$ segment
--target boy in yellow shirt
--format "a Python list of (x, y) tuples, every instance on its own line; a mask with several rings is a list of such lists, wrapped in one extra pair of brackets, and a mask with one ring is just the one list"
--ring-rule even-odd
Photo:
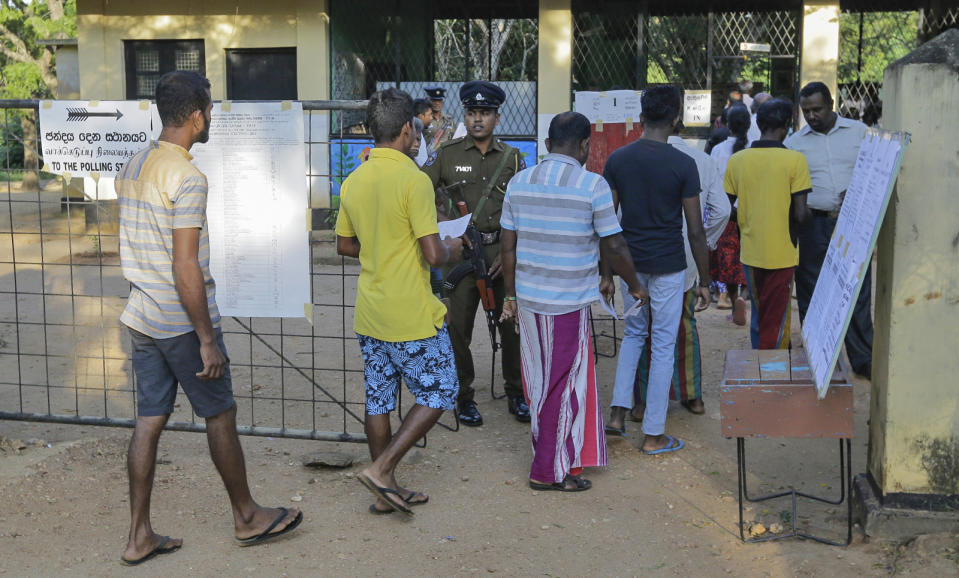
[[(395, 468), (412, 445), (430, 430), (444, 410), (454, 408), (459, 386), (449, 334), (444, 321), (447, 308), (431, 292), (429, 266), (438, 267), (461, 253), (462, 239), (439, 239), (432, 183), (408, 155), (414, 139), (412, 98), (406, 93), (393, 88), (373, 94), (368, 105), (367, 120), (376, 145), (365, 162), (346, 179), (341, 190), (341, 202), (336, 227), (338, 254), (358, 258), (361, 265), (353, 324), (360, 343), (364, 360), (366, 391), (365, 431), (373, 463), (357, 477), (379, 500), (369, 508), (374, 513), (389, 513), (395, 510), (412, 516), (410, 506), (427, 502), (429, 496), (400, 487), (395, 478)], [(388, 413), (396, 408), (396, 394), (402, 377), (417, 401), (393, 436)]]
[(785, 148), (783, 144), (793, 117), (792, 103), (781, 99), (772, 99), (762, 104), (757, 113), (757, 123), (762, 133), (761, 139), (731, 157), (725, 174), (724, 187), (734, 207), (730, 220), (738, 220), (741, 237), (741, 260), (750, 291), (751, 307), (751, 341), (754, 349), (788, 349), (790, 344), (790, 302), (794, 272), (798, 262), (798, 251), (795, 239), (796, 228), (805, 224), (810, 217), (805, 198), (811, 190), (809, 170), (804, 155)]

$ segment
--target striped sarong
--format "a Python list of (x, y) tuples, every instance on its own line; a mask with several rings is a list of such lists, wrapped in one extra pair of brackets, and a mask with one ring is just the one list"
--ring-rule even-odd
[(553, 483), (562, 482), (572, 468), (607, 466), (606, 442), (596, 383), (594, 361), (589, 324), (589, 307), (556, 316), (536, 314), (519, 308), (522, 374), (525, 393), (530, 407), (533, 451), (530, 479)]
[(749, 289), (751, 304), (750, 335), (753, 349), (791, 349), (791, 296), (795, 267), (771, 270), (745, 265), (743, 267)]
[[(695, 290), (691, 289), (683, 295), (683, 306), (677, 338), (675, 352), (674, 370), (670, 387), (670, 400), (689, 401), (702, 398), (701, 387), (702, 380), (700, 343), (694, 309), (696, 299)], [(634, 383), (634, 400), (645, 402), (651, 356), (650, 340), (646, 339), (645, 352), (641, 355)]]

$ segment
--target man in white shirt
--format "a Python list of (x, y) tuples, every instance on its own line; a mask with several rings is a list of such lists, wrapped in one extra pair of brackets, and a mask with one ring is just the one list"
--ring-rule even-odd
[(749, 105), (751, 113), (751, 124), (747, 136), (747, 140), (751, 143), (760, 139), (761, 133), (757, 121), (757, 112), (759, 108), (763, 103), (772, 98), (771, 94), (764, 92), (759, 92), (752, 100), (752, 104)]
[[(806, 200), (812, 213), (812, 220), (799, 234), (799, 263), (796, 273), (796, 293), (801, 321), (804, 320), (829, 244), (846, 190), (850, 182), (861, 142), (868, 127), (859, 121), (841, 117), (834, 111), (833, 102), (829, 89), (822, 82), (812, 82), (803, 87), (800, 93), (800, 106), (807, 124), (784, 142), (787, 147), (803, 153), (807, 160), (812, 182), (812, 191)], [(845, 339), (847, 352), (853, 371), (871, 380), (873, 328), (871, 313), (871, 267), (867, 272)]]
[[(673, 378), (670, 388), (670, 398), (678, 401), (690, 412), (699, 415), (705, 413), (702, 397), (702, 374), (699, 336), (695, 315), (696, 311), (694, 289), (699, 275), (688, 240), (684, 221), (683, 230), (687, 267), (685, 273), (683, 305), (676, 345)], [(723, 186), (722, 178), (712, 158), (707, 154), (691, 146), (678, 135), (681, 127), (680, 122), (666, 142), (694, 160), (700, 177), (701, 190), (700, 197), (703, 214), (707, 245), (712, 251), (715, 247), (729, 220), (731, 207)], [(634, 399), (638, 401), (631, 413), (632, 420), (640, 420), (645, 410), (644, 403), (648, 381), (650, 344), (647, 340), (645, 355), (641, 355), (634, 388)]]
[(743, 104), (747, 106), (747, 108), (752, 108), (752, 104), (755, 99), (749, 94), (753, 89), (753, 85), (752, 81), (745, 79), (741, 79), (738, 85), (740, 91), (742, 96), (742, 100)]

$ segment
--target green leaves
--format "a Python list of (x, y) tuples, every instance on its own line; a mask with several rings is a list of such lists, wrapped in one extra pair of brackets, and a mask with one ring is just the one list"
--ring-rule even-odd
[(14, 62), (3, 67), (2, 73), (3, 77), (0, 86), (0, 97), (8, 99), (28, 99), (47, 94), (47, 88), (43, 80), (43, 76), (39, 65), (35, 62)]
[(0, 3), (0, 98), (43, 98), (51, 96), (56, 86), (56, 80), (53, 47), (41, 45), (39, 40), (75, 38), (77, 33), (76, 16), (76, 0), (5, 0)]

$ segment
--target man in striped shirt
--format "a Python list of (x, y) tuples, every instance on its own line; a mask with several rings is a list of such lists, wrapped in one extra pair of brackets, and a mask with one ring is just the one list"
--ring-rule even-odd
[(150, 502), (159, 437), (174, 407), (178, 385), (184, 389), (197, 416), (205, 419), (211, 455), (229, 494), (234, 516), (236, 542), (242, 546), (255, 545), (293, 530), (302, 520), (302, 513), (295, 509), (261, 507), (251, 498), (243, 455), (236, 429), (236, 408), (215, 298), (215, 285), (209, 270), (209, 244), (206, 224), (207, 178), (189, 162), (191, 145), (208, 141), (212, 107), (209, 81), (195, 73), (178, 71), (162, 76), (156, 90), (156, 103), (163, 126), (159, 139), (130, 159), (116, 177), (120, 215), (119, 238), (122, 271), (131, 284), (131, 292), (120, 321), (130, 329), (133, 346), (133, 367), (137, 380), (137, 421), (128, 452), (131, 522), (128, 544), (120, 562), (132, 566), (180, 548), (183, 540), (154, 533), (150, 520)]
[[(614, 210), (610, 188), (602, 177), (582, 168), (589, 155), (590, 122), (581, 114), (569, 111), (553, 118), (545, 144), (550, 153), (539, 164), (515, 175), (508, 185), (501, 216), (502, 238), (502, 260), (506, 294), (501, 322), (518, 319), (523, 381), (532, 419), (533, 457), (529, 484), (534, 490), (581, 491), (591, 488), (590, 481), (579, 477), (583, 467), (604, 466), (607, 462), (604, 429), (596, 385), (592, 346), (588, 323), (590, 304), (600, 299), (599, 259), (601, 254), (624, 279), (633, 298), (645, 301), (649, 295), (639, 281)], [(602, 291), (611, 297), (611, 281)]]

